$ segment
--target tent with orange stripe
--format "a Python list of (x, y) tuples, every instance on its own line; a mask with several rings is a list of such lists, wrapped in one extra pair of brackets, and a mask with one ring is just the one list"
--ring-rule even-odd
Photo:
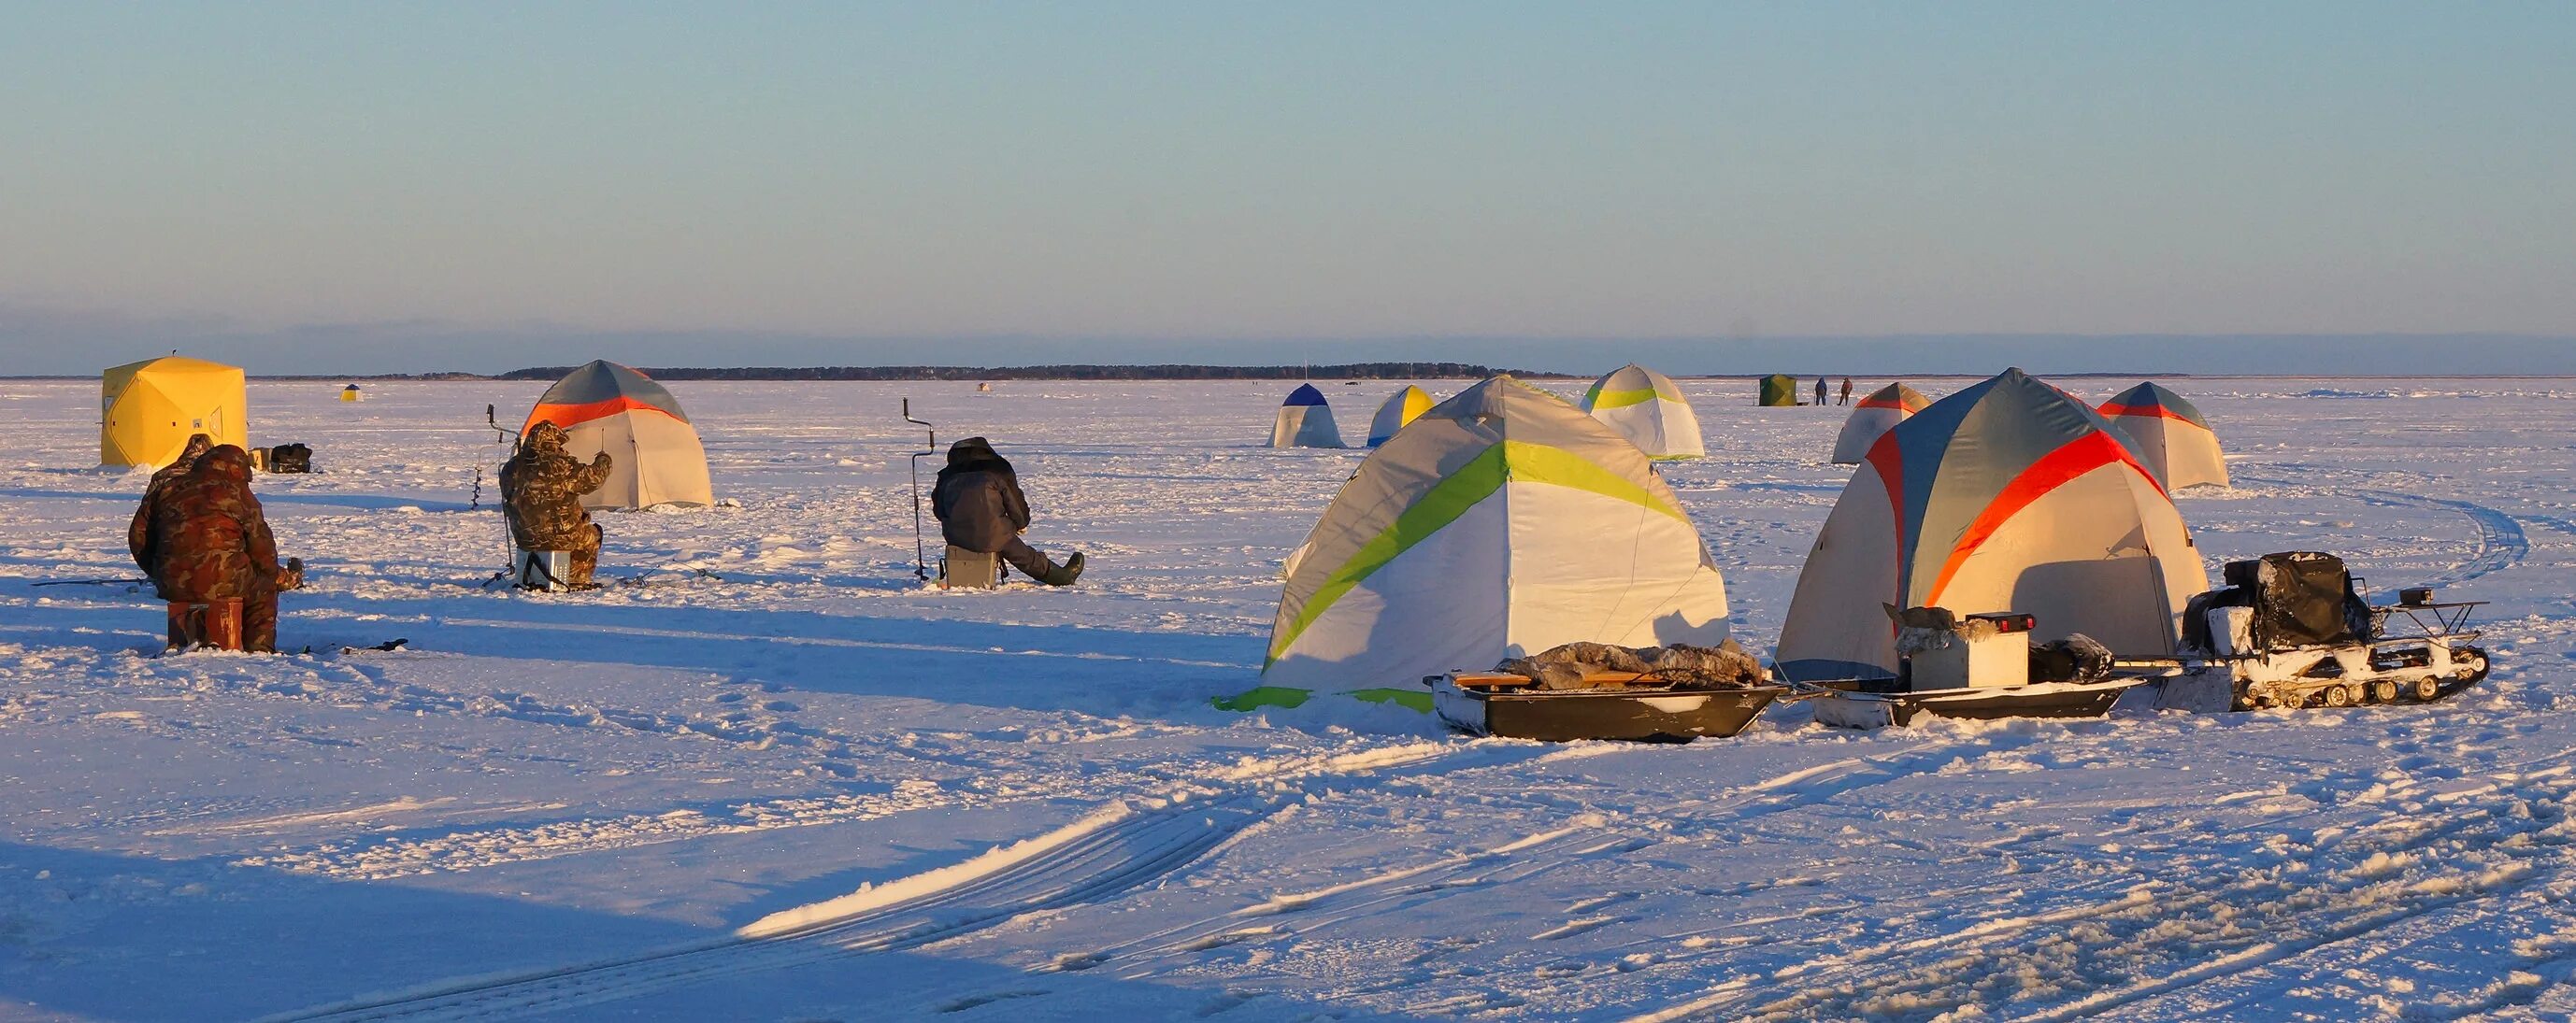
[(2231, 484), (2220, 443), (2202, 413), (2188, 401), (2154, 382), (2144, 382), (2103, 404), (2098, 410), (2124, 433), (2141, 459), (2172, 489), (2204, 484), (2227, 487)]
[(1863, 460), (1872, 444), (1890, 428), (1929, 405), (1929, 399), (1902, 383), (1892, 383), (1863, 398), (1854, 408), (1837, 438), (1832, 460), (1836, 464), (1858, 464)]
[(1899, 666), (1886, 607), (1941, 606), (1958, 614), (2027, 611), (2037, 616), (2036, 642), (2084, 632), (2122, 656), (2170, 656), (2177, 638), (2178, 611), (2208, 583), (2188, 529), (2154, 473), (2139, 461), (2122, 435), (2088, 404), (2016, 368), (1931, 404), (1880, 436), (1831, 511), (1801, 573), (1775, 655), (1783, 677), (1801, 681), (1894, 677)]
[(632, 368), (597, 359), (568, 373), (541, 396), (522, 428), (522, 434), (540, 422), (550, 422), (567, 432), (566, 452), (585, 462), (601, 450), (610, 454), (613, 464), (608, 482), (582, 500), (587, 508), (643, 509), (658, 506), (705, 506), (713, 504), (710, 477), (700, 437), (688, 416), (668, 390)]

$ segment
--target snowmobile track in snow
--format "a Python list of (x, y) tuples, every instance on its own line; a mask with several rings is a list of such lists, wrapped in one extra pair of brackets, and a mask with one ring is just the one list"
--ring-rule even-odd
[(1290, 767), (1249, 769), (1230, 793), (1180, 800), (1107, 818), (1094, 826), (1075, 825), (1049, 835), (1059, 843), (910, 898), (764, 934), (748, 934), (563, 968), (475, 979), (267, 1017), (268, 1023), (295, 1021), (453, 1020), (517, 1018), (646, 995), (669, 988), (722, 977), (770, 971), (833, 958), (916, 948), (990, 927), (1030, 914), (1110, 898), (1129, 889), (1171, 876), (1290, 803), (1364, 774), (1478, 767), (1534, 755), (1528, 751), (1467, 744), (1431, 748), (1412, 746), (1322, 759)]
[[(2071, 903), (2040, 913), (1971, 920), (1948, 931), (1907, 937), (1715, 986), (1693, 1000), (1634, 1017), (1629, 1023), (1664, 1023), (1685, 1019), (1782, 1020), (1927, 1013), (1958, 1005), (1978, 1005), (2003, 1018), (2056, 1021), (2077, 1019), (2245, 978), (2278, 985), (2310, 975), (2265, 975), (2268, 969), (2355, 942), (2365, 942), (2456, 907), (2519, 895), (2565, 870), (2576, 857), (2566, 842), (2566, 806), (2576, 791), (2576, 778), (2564, 765), (2491, 774), (2494, 791), (2514, 801), (2499, 809), (2428, 815), (2422, 806), (2455, 798), (2401, 785), (2354, 796), (2361, 802), (2400, 804), (2381, 822), (2355, 828), (2274, 827), (2257, 845), (2309, 835), (2305, 849), (2286, 847), (2282, 862), (2261, 870), (2220, 870), (2239, 853), (2228, 841), (2159, 849), (2169, 866), (2125, 879), (2103, 876), (2067, 890)], [(2236, 1001), (2223, 993), (2185, 1008), (2189, 1017), (2226, 1016)], [(2385, 954), (2364, 949), (2355, 954), (2365, 961)]]
[(836, 957), (913, 948), (994, 925), (1021, 915), (1102, 899), (1177, 871), (1277, 808), (1277, 799), (1241, 795), (1209, 802), (1189, 801), (1127, 816), (1032, 857), (938, 891), (773, 936), (736, 938), (657, 951), (627, 958), (466, 984), (282, 1016), (274, 1020), (436, 1020), (512, 1018), (634, 997), (693, 982), (783, 968)]
[[(2439, 587), (2456, 585), (2519, 565), (2529, 556), (2529, 540), (2517, 518), (2493, 507), (2455, 498), (2439, 498), (2372, 488), (2339, 486), (2314, 489), (2381, 507), (2440, 508), (2465, 514), (2477, 533), (2472, 555), (2448, 569), (2408, 585)], [(2289, 488), (2310, 486), (2307, 481), (2288, 478), (2247, 475), (2246, 482)], [(2327, 467), (2308, 465), (2285, 465), (2280, 467), (2315, 474), (2344, 471)]]

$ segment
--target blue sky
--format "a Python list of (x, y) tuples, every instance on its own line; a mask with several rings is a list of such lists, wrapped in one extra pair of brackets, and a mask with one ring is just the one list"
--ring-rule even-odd
[(1497, 349), (1545, 355), (1557, 341), (1723, 353), (1730, 339), (1942, 335), (2060, 337), (2075, 362), (2124, 354), (2098, 335), (2576, 334), (2576, 4), (1715, 4), (121, 5), (0, 3), (0, 355), (15, 372), (81, 372), (175, 344), (277, 370), (495, 369), (608, 355), (645, 363), (998, 362), (1008, 355), (1296, 362), (1296, 348), (1397, 358)]

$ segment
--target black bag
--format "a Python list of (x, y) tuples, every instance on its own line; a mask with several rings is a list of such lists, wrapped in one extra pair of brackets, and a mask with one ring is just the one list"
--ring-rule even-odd
[(272, 473), (311, 473), (312, 453), (309, 446), (299, 443), (291, 443), (274, 447), (269, 450), (268, 471)]
[(2257, 560), (2231, 563), (2225, 569), (2225, 580), (2252, 593), (2254, 639), (2265, 649), (2370, 641), (2374, 616), (2355, 590), (2345, 564), (2337, 556), (2312, 551), (2268, 554)]
[(2072, 633), (2067, 638), (2030, 646), (2028, 679), (2032, 682), (2099, 682), (2111, 676), (2115, 654), (2103, 644), (2082, 633)]

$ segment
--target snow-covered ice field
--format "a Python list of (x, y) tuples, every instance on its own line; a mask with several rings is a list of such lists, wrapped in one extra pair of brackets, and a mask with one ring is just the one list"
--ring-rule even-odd
[[(739, 507), (607, 516), (603, 575), (642, 581), (584, 594), (536, 595), (477, 589), (503, 558), (499, 513), (467, 508), (478, 468), (497, 461), (483, 405), (515, 422), (543, 384), (385, 383), (342, 405), (336, 383), (254, 383), (256, 439), (311, 443), (320, 474), (258, 481), (283, 548), (312, 562), (311, 587), (287, 597), (282, 656), (157, 656), (162, 616), (147, 590), (45, 581), (132, 577), (121, 534), (145, 475), (96, 470), (95, 383), (0, 382), (13, 450), (0, 497), (0, 1018), (101, 1020), (623, 1018), (780, 1020), (983, 1019), (2415, 1019), (2576, 1014), (2576, 722), (2575, 380), (2174, 379), (2229, 444), (2238, 489), (2180, 498), (2209, 562), (2300, 548), (2343, 552), (2379, 593), (2428, 582), (2481, 601), (2497, 671), (2483, 687), (2440, 707), (2006, 723), (1847, 735), (1779, 709), (1741, 738), (1675, 746), (1467, 741), (1411, 711), (1324, 693), (1299, 708), (1236, 715), (1209, 702), (1255, 686), (1280, 564), (1364, 454), (1257, 448), (1286, 385), (1275, 383), (674, 384), (706, 437), (718, 493)], [(1812, 534), (1850, 472), (1824, 463), (1841, 410), (1753, 408), (1750, 381), (1692, 381), (1712, 457), (1665, 468), (1727, 575), (1741, 640), (1767, 654)], [(951, 439), (983, 433), (1022, 468), (1042, 549), (1090, 552), (1079, 588), (943, 594), (916, 585), (900, 396)], [(1328, 386), (1347, 437), (1394, 385)], [(2096, 400), (2134, 380), (2060, 379)], [(400, 636), (407, 651), (341, 653)]]

